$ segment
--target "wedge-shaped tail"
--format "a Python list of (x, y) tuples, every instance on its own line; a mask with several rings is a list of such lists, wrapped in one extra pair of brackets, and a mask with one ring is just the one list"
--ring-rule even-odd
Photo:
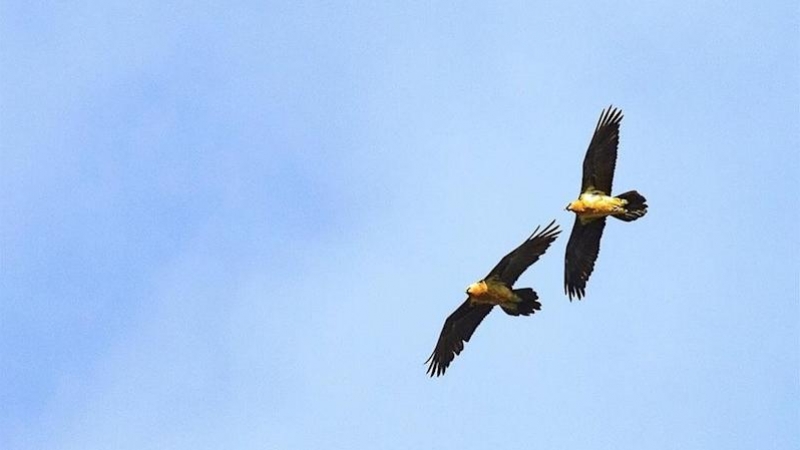
[(521, 315), (526, 316), (530, 315), (541, 309), (541, 304), (538, 300), (538, 295), (532, 288), (524, 288), (522, 289), (515, 289), (513, 292), (522, 300), (518, 303), (504, 305), (500, 305), (504, 312), (515, 317)]
[(630, 222), (644, 216), (647, 211), (647, 206), (645, 197), (640, 194), (637, 191), (633, 190), (618, 195), (616, 197), (627, 201), (627, 203), (624, 207), (626, 211), (625, 213), (612, 215), (614, 217), (623, 221)]

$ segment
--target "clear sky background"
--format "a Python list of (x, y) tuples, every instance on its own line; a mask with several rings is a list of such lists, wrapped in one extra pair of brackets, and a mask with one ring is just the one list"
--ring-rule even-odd
[[(800, 171), (800, 22), (796, 1), (620, 2), (402, 2), (184, 2), (136, 1), (32, 2), (0, 1), (0, 449), (402, 449), (429, 448), (685, 449), (796, 449), (800, 443), (800, 282), (797, 190)], [(609, 222), (586, 300), (570, 303), (562, 292), (563, 254), (573, 218), (563, 207), (578, 194), (584, 153), (601, 109), (612, 103), (624, 110), (615, 190), (637, 189), (648, 197), (649, 215), (635, 223)], [(443, 378), (429, 379), (424, 366), (446, 317), (464, 300), (464, 291), (538, 226), (556, 218), (565, 232), (517, 284), (536, 288), (544, 308), (533, 317), (515, 318), (493, 311)]]

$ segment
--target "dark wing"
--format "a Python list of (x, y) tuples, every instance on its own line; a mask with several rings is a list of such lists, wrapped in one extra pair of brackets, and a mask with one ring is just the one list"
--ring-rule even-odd
[(600, 242), (605, 224), (606, 218), (595, 219), (583, 225), (577, 216), (566, 248), (564, 282), (565, 292), (571, 300), (575, 297), (581, 299), (585, 294), (586, 283), (594, 269), (594, 265), (599, 253)]
[(622, 111), (609, 105), (601, 114), (583, 162), (583, 175), (581, 193), (585, 192), (590, 189), (598, 190), (607, 195), (611, 195), (619, 138), (620, 123), (623, 117)]
[(472, 304), (468, 298), (461, 306), (446, 319), (435, 348), (425, 364), (430, 363), (427, 372), (431, 377), (443, 375), (452, 361), (464, 349), (464, 342), (468, 342), (477, 327), (491, 310), (494, 305), (482, 304)]
[(511, 287), (525, 270), (539, 259), (539, 257), (545, 253), (548, 248), (560, 233), (560, 231), (554, 221), (549, 224), (539, 233), (539, 227), (534, 230), (533, 234), (514, 250), (502, 258), (498, 264), (491, 271), (486, 278), (496, 277), (503, 281), (507, 286)]

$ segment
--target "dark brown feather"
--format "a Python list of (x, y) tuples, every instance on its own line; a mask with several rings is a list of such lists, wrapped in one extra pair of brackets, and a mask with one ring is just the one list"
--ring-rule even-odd
[(511, 288), (524, 271), (538, 260), (555, 240), (561, 232), (554, 220), (539, 232), (539, 227), (519, 246), (501, 259), (499, 263), (494, 267), (486, 277), (486, 279), (494, 277), (502, 281), (510, 288)]
[(610, 106), (602, 111), (583, 162), (583, 175), (581, 193), (591, 190), (597, 190), (607, 195), (611, 194), (619, 141), (619, 133), (620, 123), (623, 117), (622, 110)]
[(484, 304), (472, 304), (468, 299), (446, 319), (435, 348), (425, 364), (430, 363), (427, 372), (431, 377), (443, 375), (452, 361), (464, 349), (464, 343), (469, 341), (476, 328), (492, 309), (494, 305)]
[(564, 280), (565, 293), (569, 296), (571, 302), (574, 296), (580, 299), (585, 296), (585, 290), (586, 284), (593, 271), (599, 252), (600, 243), (605, 224), (606, 218), (595, 219), (583, 225), (577, 216), (566, 248)]

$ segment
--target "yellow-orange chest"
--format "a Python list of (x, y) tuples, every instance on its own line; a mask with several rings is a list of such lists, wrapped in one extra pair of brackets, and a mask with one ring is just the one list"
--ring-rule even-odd
[(577, 201), (571, 203), (571, 210), (575, 212), (581, 219), (593, 219), (624, 212), (624, 208), (625, 200), (601, 194), (589, 193), (582, 193)]

